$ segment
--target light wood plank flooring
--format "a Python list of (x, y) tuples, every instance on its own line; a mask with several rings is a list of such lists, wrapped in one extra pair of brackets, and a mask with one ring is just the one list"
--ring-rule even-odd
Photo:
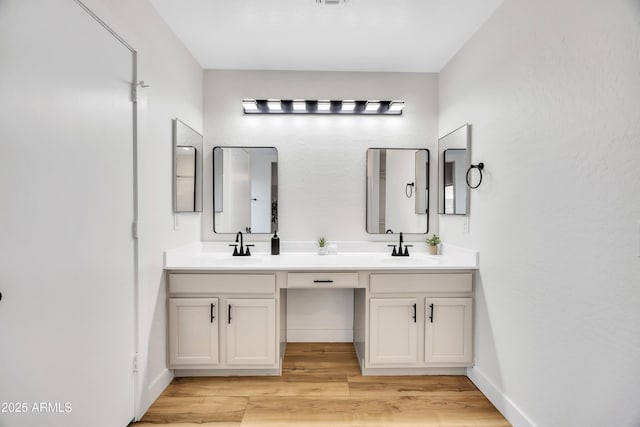
[(133, 423), (130, 427), (157, 427), (162, 424), (178, 427), (273, 427), (277, 426), (352, 427), (391, 427), (395, 426), (448, 427), (505, 427), (510, 425), (468, 378), (460, 376), (431, 376), (361, 377), (353, 345), (349, 343), (288, 343), (281, 377), (214, 377), (176, 378), (155, 402), (139, 423)]

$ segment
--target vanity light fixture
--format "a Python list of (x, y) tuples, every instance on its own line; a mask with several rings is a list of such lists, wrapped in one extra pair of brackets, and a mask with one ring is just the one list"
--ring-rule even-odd
[(392, 101), (389, 106), (388, 113), (393, 114), (400, 114), (402, 111), (404, 107), (404, 101)]
[(267, 101), (267, 106), (270, 113), (281, 113), (283, 112), (282, 105), (281, 101), (279, 100), (271, 99)]
[(317, 112), (320, 113), (330, 113), (331, 111), (331, 102), (328, 100), (319, 100), (317, 103)]
[(294, 100), (292, 104), (293, 104), (293, 112), (296, 113), (306, 113), (307, 111), (306, 106), (306, 102), (303, 100)]
[(258, 108), (257, 103), (255, 99), (245, 99), (242, 101), (242, 105), (245, 113), (258, 113), (260, 112)]
[(242, 102), (243, 109), (245, 114), (327, 114), (376, 115), (402, 115), (405, 102), (402, 100), (339, 100), (279, 99), (243, 99)]
[(373, 113), (377, 113), (380, 107), (380, 101), (372, 100), (366, 102), (365, 113), (371, 114)]
[(356, 102), (353, 100), (345, 100), (343, 101), (342, 102), (341, 113), (353, 113), (356, 107)]

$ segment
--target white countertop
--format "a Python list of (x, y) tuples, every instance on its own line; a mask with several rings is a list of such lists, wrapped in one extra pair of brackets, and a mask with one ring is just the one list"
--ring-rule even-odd
[(416, 251), (408, 257), (393, 257), (387, 252), (342, 252), (337, 254), (319, 255), (314, 252), (284, 252), (279, 255), (273, 256), (269, 253), (257, 252), (248, 257), (233, 257), (229, 251), (209, 251), (199, 243), (166, 251), (164, 269), (169, 270), (228, 271), (311, 271), (326, 270), (339, 271), (434, 270), (474, 270), (478, 268), (477, 252), (471, 250), (449, 246), (443, 247), (443, 255), (432, 256), (426, 253)]

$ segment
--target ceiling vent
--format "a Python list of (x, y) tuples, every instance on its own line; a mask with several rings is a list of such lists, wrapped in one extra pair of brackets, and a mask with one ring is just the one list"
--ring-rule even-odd
[(337, 5), (344, 4), (349, 2), (349, 0), (315, 0), (317, 4), (324, 5)]

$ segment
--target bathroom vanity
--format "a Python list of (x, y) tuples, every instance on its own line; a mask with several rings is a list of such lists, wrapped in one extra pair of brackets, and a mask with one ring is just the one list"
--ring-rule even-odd
[(319, 256), (314, 253), (284, 253), (278, 256), (259, 254), (242, 258), (216, 252), (206, 252), (196, 245), (166, 253), (165, 268), (168, 272), (169, 342), (169, 367), (175, 370), (176, 376), (209, 375), (280, 375), (286, 343), (287, 289), (350, 288), (354, 293), (353, 339), (363, 375), (464, 374), (465, 368), (473, 364), (472, 334), (473, 284), (474, 272), (477, 268), (476, 253), (472, 251), (447, 249), (442, 257), (418, 253), (406, 258), (391, 257), (388, 253), (342, 253), (338, 255)]

